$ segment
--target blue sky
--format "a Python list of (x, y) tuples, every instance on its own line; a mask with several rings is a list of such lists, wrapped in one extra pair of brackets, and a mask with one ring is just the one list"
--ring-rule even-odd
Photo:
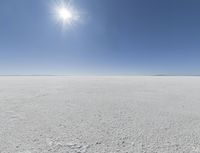
[(56, 23), (51, 13), (53, 8), (52, 4), (53, 0), (0, 0), (0, 74), (59, 74), (68, 75), (95, 74), (122, 75), (148, 75), (161, 74), (184, 75), (196, 75), (200, 73), (200, 0), (76, 0), (72, 1), (72, 6), (81, 12), (80, 17), (81, 21), (63, 31), (60, 25)]

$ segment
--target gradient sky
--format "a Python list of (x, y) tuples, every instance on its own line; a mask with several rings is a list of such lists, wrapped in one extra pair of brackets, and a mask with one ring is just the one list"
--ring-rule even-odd
[(72, 4), (75, 8), (81, 12), (81, 21), (74, 26), (69, 28), (63, 32), (60, 25), (56, 24), (51, 13), (52, 5), (51, 0), (0, 0), (0, 74), (62, 74), (66, 75), (81, 74), (104, 74), (129, 75), (133, 74), (146, 75), (158, 74), (195, 75), (200, 74), (200, 0), (74, 0)]

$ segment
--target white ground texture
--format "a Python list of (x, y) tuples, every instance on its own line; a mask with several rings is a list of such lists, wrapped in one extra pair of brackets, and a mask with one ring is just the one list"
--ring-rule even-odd
[(0, 77), (0, 153), (200, 153), (200, 77), (120, 77), (105, 76), (99, 77), (43, 76), (15, 76), (7, 77)]

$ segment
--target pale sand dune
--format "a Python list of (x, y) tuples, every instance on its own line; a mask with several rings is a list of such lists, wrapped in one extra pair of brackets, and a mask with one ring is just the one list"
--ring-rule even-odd
[(15, 77), (0, 77), (0, 153), (184, 153), (200, 153), (200, 77), (58, 77), (54, 76), (48, 77), (37, 76), (27, 77), (17, 76)]

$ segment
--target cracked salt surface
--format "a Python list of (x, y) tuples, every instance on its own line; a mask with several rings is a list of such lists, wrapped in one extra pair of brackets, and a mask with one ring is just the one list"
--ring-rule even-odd
[(75, 143), (65, 143), (58, 140), (53, 140), (48, 138), (47, 137), (46, 142), (49, 148), (48, 150), (51, 151), (60, 150), (62, 147), (62, 149), (65, 148), (64, 150), (66, 151), (66, 150), (71, 152), (82, 153), (86, 153), (86, 152), (89, 147), (89, 145), (83, 145)]
[(35, 77), (0, 77), (0, 153), (139, 153), (143, 152), (150, 153), (154, 152), (161, 153), (200, 153), (200, 114), (199, 110), (200, 106), (200, 78), (198, 77), (49, 77), (45, 76)]

